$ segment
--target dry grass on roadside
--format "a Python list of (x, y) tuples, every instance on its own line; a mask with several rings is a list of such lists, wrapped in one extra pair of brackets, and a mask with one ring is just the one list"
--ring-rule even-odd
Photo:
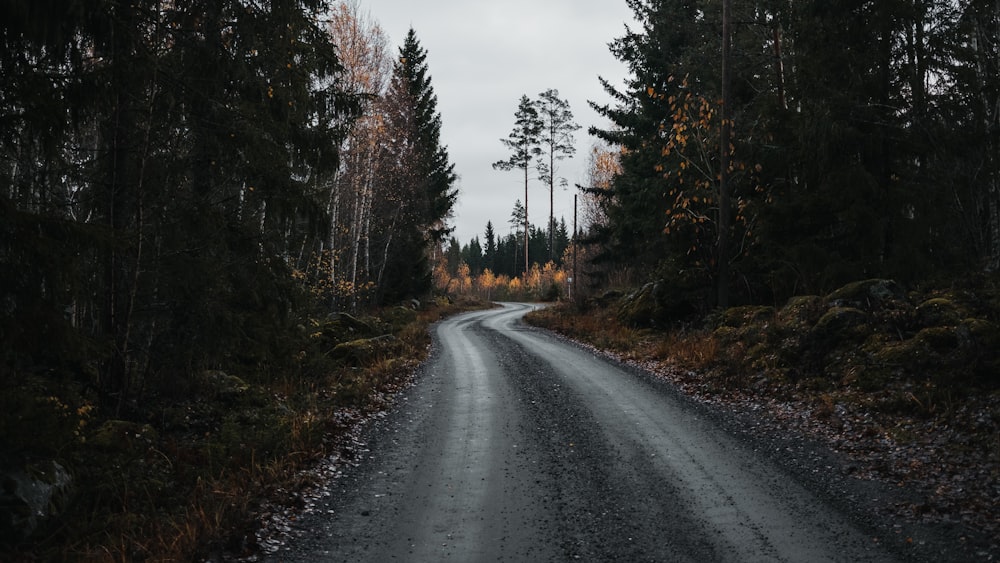
[(656, 340), (652, 354), (655, 359), (672, 363), (684, 369), (699, 370), (711, 368), (719, 361), (722, 351), (718, 338), (709, 331), (695, 331), (673, 330)]
[(644, 339), (643, 332), (624, 325), (618, 321), (612, 313), (604, 311), (582, 314), (567, 303), (532, 311), (526, 317), (527, 322), (565, 335), (571, 338), (585, 342), (600, 348), (619, 353), (631, 353), (640, 349)]
[(564, 304), (531, 312), (526, 318), (531, 323), (606, 350), (636, 359), (649, 359), (674, 365), (685, 369), (698, 370), (711, 368), (722, 358), (725, 352), (716, 336), (708, 331), (677, 328), (664, 332), (638, 329), (623, 325), (612, 312), (605, 310), (578, 311), (571, 305)]

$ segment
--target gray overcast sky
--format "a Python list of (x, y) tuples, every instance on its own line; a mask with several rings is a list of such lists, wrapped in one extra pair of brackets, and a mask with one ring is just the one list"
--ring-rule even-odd
[[(482, 239), (487, 221), (492, 220), (498, 235), (510, 232), (508, 222), (515, 200), (524, 198), (523, 173), (494, 171), (491, 164), (510, 155), (499, 139), (507, 137), (514, 125), (514, 113), (522, 93), (532, 97), (552, 87), (568, 100), (581, 130), (576, 134), (577, 153), (572, 159), (562, 161), (557, 174), (569, 180), (569, 189), (556, 188), (555, 217), (564, 217), (572, 229), (574, 184), (585, 182), (587, 156), (595, 140), (585, 132), (590, 125), (607, 126), (606, 120), (589, 108), (588, 100), (606, 103), (610, 100), (597, 80), (599, 75), (619, 86), (627, 75), (626, 66), (611, 55), (606, 44), (624, 35), (626, 22), (634, 28), (633, 17), (624, 0), (360, 0), (360, 4), (383, 29), (397, 52), (411, 26), (428, 54), (427, 62), (442, 119), (442, 139), (459, 176), (459, 198), (452, 223), (456, 228), (454, 235), (464, 246), (477, 234)], [(546, 225), (549, 208), (547, 188), (533, 178), (529, 185), (529, 220), (536, 225)]]

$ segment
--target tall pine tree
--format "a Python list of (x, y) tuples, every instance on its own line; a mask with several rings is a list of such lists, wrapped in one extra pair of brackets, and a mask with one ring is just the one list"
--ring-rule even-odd
[[(552, 261), (561, 258), (555, 247), (554, 240), (556, 225), (554, 217), (554, 192), (557, 180), (558, 162), (575, 155), (574, 134), (581, 127), (573, 121), (573, 114), (567, 100), (560, 98), (558, 90), (549, 89), (539, 94), (536, 104), (541, 122), (540, 145), (543, 152), (538, 166), (540, 179), (547, 184), (550, 197), (550, 205), (548, 225), (548, 260)], [(568, 183), (565, 178), (560, 178), (560, 186), (564, 186)]]
[(522, 95), (514, 115), (515, 119), (515, 125), (507, 139), (500, 140), (511, 152), (510, 156), (505, 160), (498, 161), (493, 164), (494, 169), (509, 171), (515, 169), (523, 170), (524, 178), (525, 201), (523, 206), (524, 244), (524, 271), (528, 272), (530, 255), (529, 246), (528, 202), (529, 170), (533, 162), (541, 156), (542, 150), (540, 144), (543, 125), (536, 106), (526, 95)]

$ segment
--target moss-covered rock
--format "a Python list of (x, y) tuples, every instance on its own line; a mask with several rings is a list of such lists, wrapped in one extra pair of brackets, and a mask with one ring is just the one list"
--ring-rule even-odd
[(881, 368), (895, 368), (912, 373), (921, 368), (930, 359), (931, 351), (925, 340), (920, 340), (914, 338), (896, 342), (886, 343), (882, 346), (873, 350), (871, 355), (873, 364)]
[(775, 316), (775, 311), (774, 307), (766, 306), (741, 306), (729, 308), (722, 313), (721, 326), (738, 327), (768, 322), (773, 320)]
[(324, 337), (336, 343), (343, 342), (360, 338), (366, 338), (377, 336), (380, 332), (373, 321), (361, 319), (346, 313), (333, 313), (320, 327), (320, 331)]
[(870, 279), (850, 283), (829, 294), (826, 298), (827, 303), (834, 307), (847, 307), (871, 311), (879, 310), (894, 302), (902, 302), (907, 300), (906, 294), (901, 286), (893, 280), (879, 279)]
[(341, 312), (336, 315), (335, 322), (350, 329), (362, 334), (372, 334), (376, 330), (371, 322), (357, 318), (349, 314)]
[(656, 281), (648, 283), (639, 289), (627, 295), (620, 300), (618, 319), (624, 324), (634, 327), (664, 327), (681, 320), (690, 320), (698, 312), (704, 313), (703, 308), (711, 292), (711, 282), (702, 270), (681, 268), (672, 262), (662, 266), (658, 271), (660, 276)]
[(922, 344), (932, 351), (942, 354), (952, 353), (959, 347), (959, 338), (957, 330), (952, 327), (931, 327), (920, 330), (912, 339), (918, 344)]
[(646, 284), (638, 290), (629, 294), (621, 299), (617, 315), (620, 321), (629, 326), (655, 326), (665, 320), (666, 312), (660, 302), (661, 294), (664, 290), (662, 282), (652, 282)]
[(0, 530), (0, 544), (10, 541), (15, 543), (28, 539), (42, 522), (60, 513), (70, 499), (73, 482), (72, 476), (60, 464), (52, 460), (20, 460), (4, 459), (0, 465)]
[(383, 320), (391, 326), (393, 331), (397, 331), (407, 325), (416, 321), (417, 317), (417, 312), (413, 309), (408, 307), (398, 306), (383, 310), (381, 315)]
[(971, 318), (962, 320), (957, 329), (957, 333), (964, 345), (994, 354), (1000, 353), (1000, 328), (996, 324), (986, 320), (974, 318)]
[(865, 311), (851, 307), (832, 307), (818, 320), (812, 331), (813, 335), (820, 339), (829, 341), (856, 340), (860, 337), (866, 337), (865, 328), (869, 320), (869, 316)]
[(917, 322), (923, 327), (954, 326), (960, 323), (962, 319), (968, 316), (968, 312), (966, 311), (952, 300), (944, 297), (937, 297), (926, 300), (918, 305), (916, 309)]
[(724, 344), (728, 344), (738, 340), (740, 332), (736, 328), (729, 326), (721, 326), (713, 331), (713, 335), (717, 338), (720, 343)]
[(800, 330), (814, 326), (826, 311), (825, 301), (822, 297), (813, 295), (791, 297), (786, 304), (777, 314), (777, 321), (782, 325), (795, 330)]
[(199, 382), (199, 391), (205, 397), (219, 400), (225, 403), (230, 403), (238, 400), (250, 390), (250, 385), (239, 377), (228, 374), (220, 370), (207, 370), (200, 375)]

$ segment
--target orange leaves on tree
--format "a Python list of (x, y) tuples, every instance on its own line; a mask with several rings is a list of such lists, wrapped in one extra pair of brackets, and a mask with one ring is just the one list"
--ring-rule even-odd
[[(714, 264), (711, 252), (715, 242), (714, 226), (718, 216), (718, 200), (717, 193), (720, 174), (719, 166), (721, 119), (720, 102), (694, 93), (685, 76), (669, 96), (658, 95), (669, 105), (669, 115), (658, 125), (661, 161), (655, 164), (655, 170), (670, 187), (667, 191), (668, 202), (664, 217), (664, 234), (685, 237), (689, 245), (688, 253), (708, 252), (707, 256), (699, 257), (699, 263)], [(733, 159), (731, 163), (732, 171), (740, 177), (752, 178), (762, 171), (761, 165)], [(746, 199), (735, 198), (737, 228), (741, 225), (749, 232), (751, 209)], [(735, 148), (730, 140), (730, 148), (735, 153)]]

